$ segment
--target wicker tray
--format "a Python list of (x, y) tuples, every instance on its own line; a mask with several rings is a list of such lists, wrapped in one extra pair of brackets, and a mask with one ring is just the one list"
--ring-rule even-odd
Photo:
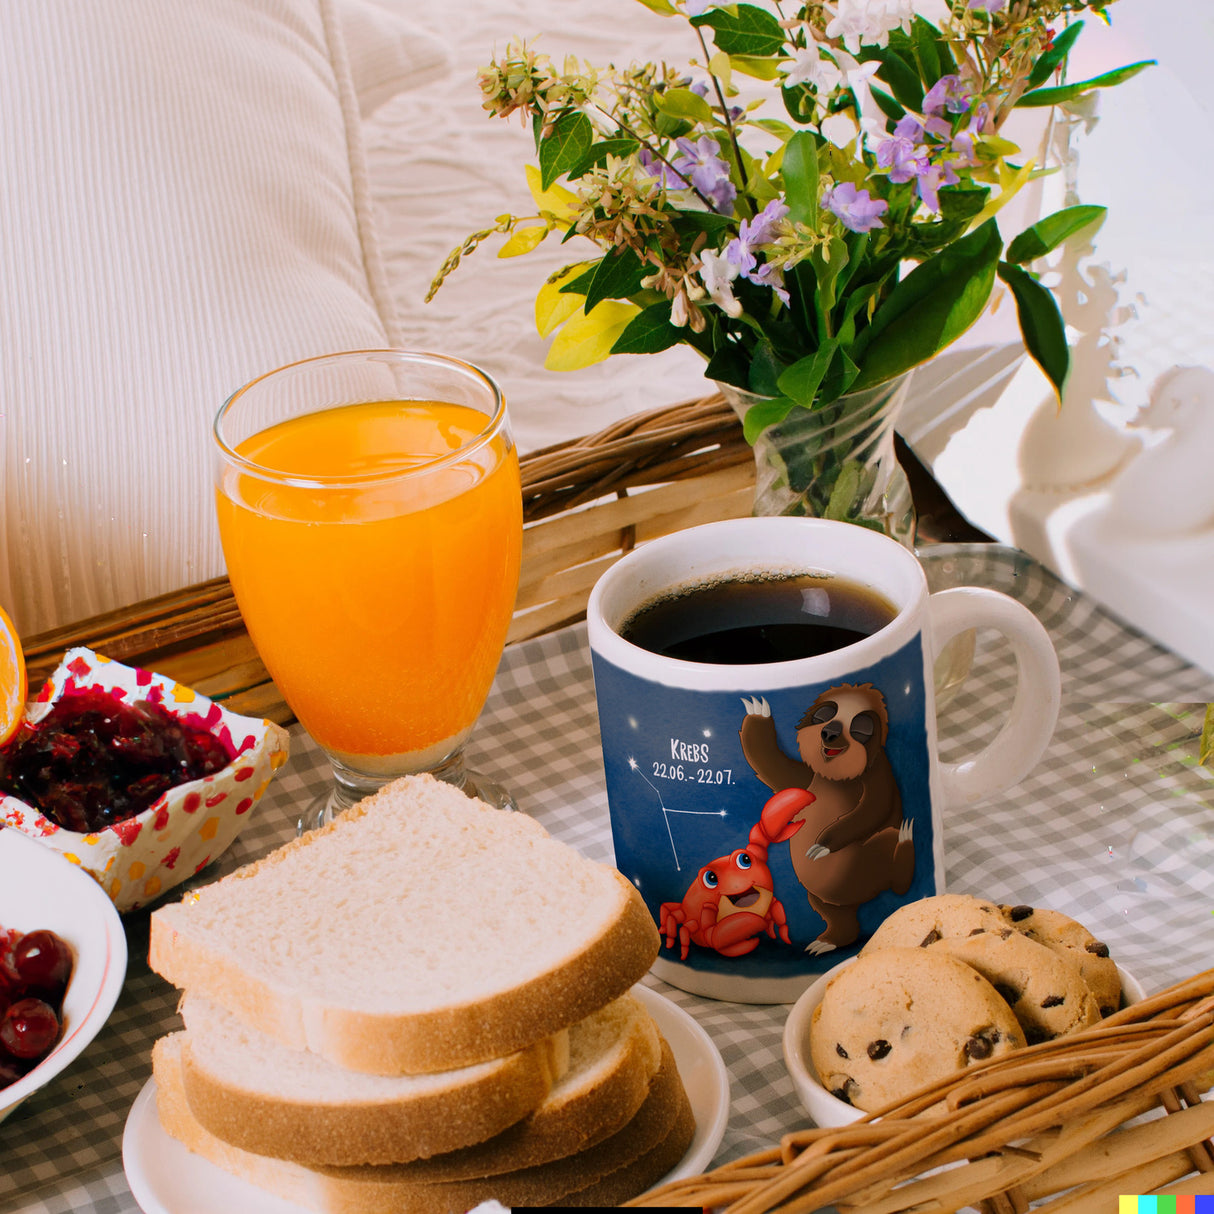
[[(528, 454), (521, 462), (525, 526), (521, 582), (509, 642), (546, 633), (583, 617), (591, 588), (601, 572), (621, 554), (653, 537), (701, 523), (748, 514), (753, 496), (753, 457), (733, 412), (719, 395), (637, 414), (599, 433)], [(117, 660), (166, 674), (240, 712), (289, 724), (294, 718), (260, 661), (247, 633), (225, 576), (23, 640), (31, 686), (38, 686), (72, 645), (86, 645)]]

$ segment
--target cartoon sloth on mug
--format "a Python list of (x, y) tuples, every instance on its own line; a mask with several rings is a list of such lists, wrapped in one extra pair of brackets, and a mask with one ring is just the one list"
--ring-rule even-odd
[(739, 733), (744, 756), (758, 778), (774, 792), (793, 787), (811, 790), (816, 799), (796, 815), (805, 825), (790, 842), (792, 865), (812, 907), (827, 925), (806, 951), (818, 955), (852, 943), (859, 937), (858, 908), (888, 889), (901, 896), (910, 888), (914, 873), (913, 822), (903, 818), (900, 792), (885, 748), (889, 719), (882, 694), (870, 684), (841, 684), (823, 691), (797, 724), (796, 737), (800, 758), (791, 758), (781, 749), (766, 699), (743, 699), (747, 711)]

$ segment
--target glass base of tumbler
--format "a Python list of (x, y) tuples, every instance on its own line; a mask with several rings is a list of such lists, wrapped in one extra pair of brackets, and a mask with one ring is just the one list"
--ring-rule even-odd
[[(336, 775), (333, 787), (313, 798), (304, 809), (297, 823), (297, 835), (328, 825), (339, 814), (390, 781), (384, 780), (374, 784), (361, 779), (356, 785), (343, 778), (344, 772)], [(500, 783), (480, 773), (467, 770), (460, 759), (427, 773), (461, 789), (470, 797), (478, 799), (495, 808), (517, 812), (518, 807), (513, 795)]]

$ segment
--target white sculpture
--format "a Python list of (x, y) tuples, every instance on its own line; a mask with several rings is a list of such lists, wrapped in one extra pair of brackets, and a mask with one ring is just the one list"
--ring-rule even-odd
[(1125, 533), (1163, 537), (1179, 537), (1214, 529), (1214, 371), (1203, 366), (1174, 367), (1154, 381), (1148, 401), (1131, 424), (1135, 427), (1167, 432), (1158, 441), (1144, 449), (1120, 471), (1109, 487), (1108, 516)]

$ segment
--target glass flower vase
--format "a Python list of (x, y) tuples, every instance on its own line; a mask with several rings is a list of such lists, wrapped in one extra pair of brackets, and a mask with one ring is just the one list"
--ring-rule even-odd
[[(909, 387), (911, 372), (811, 409), (795, 407), (784, 420), (761, 430), (753, 445), (756, 464), (755, 514), (812, 516), (850, 522), (883, 532), (908, 548), (914, 547), (916, 516), (909, 483), (894, 450), (894, 428)], [(727, 384), (719, 384), (722, 393), (741, 418), (763, 398)]]

